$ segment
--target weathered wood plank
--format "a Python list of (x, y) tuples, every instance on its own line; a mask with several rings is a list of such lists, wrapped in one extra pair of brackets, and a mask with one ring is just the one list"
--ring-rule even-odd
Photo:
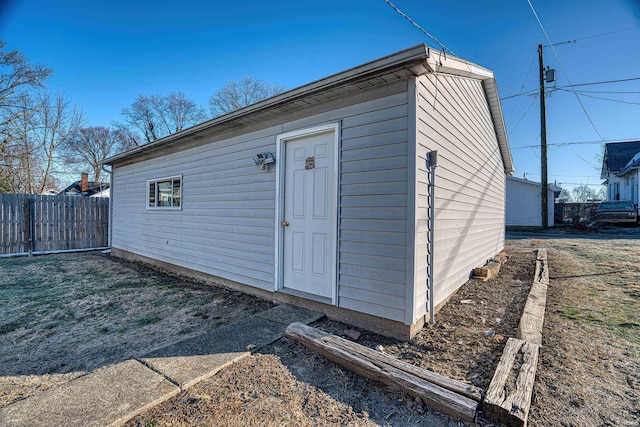
[(526, 426), (530, 407), (539, 353), (539, 346), (516, 338), (509, 338), (486, 394), (483, 405), (485, 411), (487, 415), (509, 426)]
[[(414, 397), (419, 397), (426, 404), (437, 410), (446, 414), (469, 422), (474, 419), (478, 403), (467, 396), (468, 395), (478, 398), (478, 391), (470, 386), (438, 375), (432, 372), (410, 365), (374, 351), (365, 347), (300, 323), (292, 323), (286, 330), (285, 335), (290, 338), (321, 354), (328, 359), (358, 374), (384, 383), (399, 389)], [(463, 392), (465, 396), (449, 389), (450, 388)]]
[(539, 249), (537, 256), (535, 274), (532, 286), (527, 299), (518, 327), (516, 337), (525, 341), (533, 343), (538, 345), (542, 345), (542, 333), (546, 302), (546, 297), (549, 280), (549, 276), (546, 249)]

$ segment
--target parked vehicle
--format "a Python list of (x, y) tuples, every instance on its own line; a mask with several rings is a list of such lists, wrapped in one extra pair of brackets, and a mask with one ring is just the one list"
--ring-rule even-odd
[(633, 202), (629, 201), (610, 201), (606, 202), (601, 202), (596, 215), (596, 221), (600, 223), (636, 223), (638, 219), (637, 210)]

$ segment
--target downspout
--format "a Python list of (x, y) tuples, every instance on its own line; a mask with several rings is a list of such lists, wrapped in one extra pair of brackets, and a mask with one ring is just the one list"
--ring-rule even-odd
[(110, 249), (112, 245), (112, 221), (113, 199), (114, 195), (113, 186), (113, 165), (109, 171), (103, 164), (101, 167), (104, 172), (108, 174), (110, 178), (109, 195), (109, 207), (108, 230), (108, 240), (107, 244)]
[(429, 171), (428, 196), (429, 194), (428, 207), (429, 224), (428, 229), (428, 254), (427, 277), (429, 312), (430, 319), (429, 320), (431, 324), (435, 324), (434, 313), (434, 248), (435, 226), (435, 171), (437, 164), (437, 150), (427, 153), (426, 165)]

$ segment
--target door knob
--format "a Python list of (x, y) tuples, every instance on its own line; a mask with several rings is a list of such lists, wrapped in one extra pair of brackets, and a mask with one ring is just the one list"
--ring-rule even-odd
[(289, 222), (288, 221), (285, 221), (281, 224), (285, 227), (288, 227), (289, 226)]

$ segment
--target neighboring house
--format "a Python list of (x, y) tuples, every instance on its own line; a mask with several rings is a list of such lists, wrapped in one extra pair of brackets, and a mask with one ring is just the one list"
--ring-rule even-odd
[[(531, 181), (524, 179), (508, 176), (506, 180), (506, 226), (525, 226), (542, 227), (541, 187), (541, 183)], [(548, 216), (548, 226), (554, 225), (554, 203), (555, 187), (548, 186), (547, 196)]]
[[(198, 277), (213, 278), (229, 286), (270, 299), (312, 308), (342, 320), (383, 334), (408, 339), (427, 322), (429, 286), (434, 287), (432, 304), (439, 308), (469, 277), (473, 268), (482, 265), (504, 248), (505, 174), (513, 174), (513, 165), (493, 72), (474, 64), (430, 50), (423, 44), (299, 87), (106, 160), (112, 167), (111, 253), (115, 256), (144, 261)], [(434, 269), (428, 272), (429, 213), (427, 153), (436, 150)]]
[(75, 182), (63, 190), (58, 194), (63, 195), (93, 197), (110, 197), (110, 183), (88, 181), (88, 174), (83, 173), (80, 181)]
[(637, 206), (640, 199), (640, 191), (639, 187), (640, 177), (640, 141), (629, 141), (631, 142), (613, 143), (606, 143), (604, 152), (601, 178), (607, 180), (603, 183), (607, 186), (607, 200), (630, 200)]

